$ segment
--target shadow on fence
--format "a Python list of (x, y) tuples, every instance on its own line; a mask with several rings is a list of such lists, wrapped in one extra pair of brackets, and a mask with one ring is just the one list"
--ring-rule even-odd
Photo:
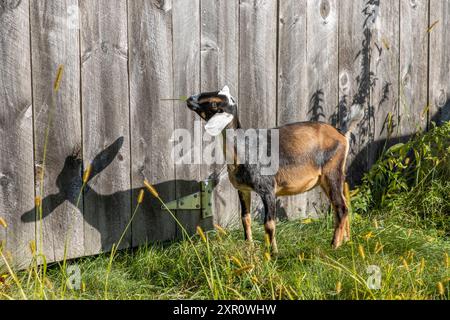
[[(415, 136), (413, 135), (404, 135), (406, 136), (393, 137), (386, 139), (377, 140), (372, 142), (368, 144), (356, 155), (351, 163), (348, 168), (348, 175), (353, 178), (350, 180), (352, 188), (353, 187), (360, 182), (364, 172), (361, 171), (360, 164), (364, 162), (369, 151), (374, 152), (375, 157), (372, 162), (376, 162), (379, 159), (383, 152), (392, 146), (399, 143), (405, 143)], [(430, 120), (435, 123), (439, 126), (445, 122), (450, 121), (450, 98), (438, 111)]]
[[(101, 236), (101, 244), (102, 250), (109, 250), (112, 244), (118, 240), (122, 232), (121, 230), (109, 230), (102, 221), (113, 221), (117, 220), (116, 204), (129, 202), (131, 195), (137, 195), (142, 188), (138, 188), (120, 191), (107, 195), (100, 194), (94, 189), (89, 186), (90, 182), (113, 162), (122, 147), (124, 139), (121, 137), (108, 147), (97, 155), (91, 164), (92, 170), (84, 191), (84, 199), (89, 199), (89, 201), (95, 205), (104, 205), (111, 206), (110, 210), (101, 210), (101, 212), (105, 212), (100, 218), (98, 214), (87, 214), (83, 207), (83, 201), (78, 201), (79, 195), (83, 185), (82, 177), (83, 169), (83, 164), (79, 153), (68, 156), (65, 160), (64, 166), (62, 170), (59, 174), (55, 182), (59, 192), (55, 194), (48, 195), (42, 201), (42, 220), (50, 215), (61, 205), (66, 201), (70, 203), (76, 208), (78, 202), (78, 210), (83, 213), (84, 221), (97, 230)], [(180, 191), (179, 197), (189, 195), (183, 193), (185, 190), (190, 191), (199, 188), (199, 182), (194, 180), (173, 180), (155, 184), (155, 187), (162, 199), (168, 202), (176, 200), (174, 189), (178, 188)], [(160, 202), (153, 198), (149, 198), (142, 203), (140, 213), (162, 212)], [(22, 215), (21, 220), (25, 223), (31, 223), (37, 221), (41, 218), (38, 213), (37, 206)], [(157, 225), (164, 222), (155, 220), (153, 228), (157, 229)], [(133, 209), (136, 204), (136, 198), (133, 201)], [(113, 235), (114, 239), (110, 239)]]

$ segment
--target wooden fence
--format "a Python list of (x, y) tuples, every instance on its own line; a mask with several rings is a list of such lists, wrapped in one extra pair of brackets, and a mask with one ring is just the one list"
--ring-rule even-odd
[[(172, 160), (170, 136), (175, 128), (193, 129), (195, 117), (181, 102), (161, 100), (220, 88), (227, 83), (239, 103), (239, 116), (244, 127), (272, 127), (295, 121), (320, 120), (338, 125), (349, 105), (355, 102), (364, 105), (366, 116), (353, 138), (349, 180), (356, 182), (375, 160), (384, 146), (406, 138), (439, 118), (439, 112), (448, 111), (450, 96), (450, 0), (91, 0), (1, 0), (0, 5), (0, 216), (7, 222), (7, 228), (0, 226), (0, 242), (17, 264), (25, 263), (31, 256), (29, 242), (35, 240), (49, 261), (61, 260), (67, 244), (69, 258), (106, 252), (117, 241), (133, 213), (144, 177), (155, 185), (164, 200), (171, 201), (199, 190), (199, 181), (209, 178), (219, 180), (214, 190), (215, 223), (226, 225), (239, 219), (237, 195), (218, 167), (202, 165), (175, 165)], [(122, 248), (180, 237), (180, 230), (158, 202), (147, 195), (122, 243)], [(278, 211), (280, 217), (294, 218), (311, 214), (324, 202), (319, 190), (280, 201)], [(213, 219), (202, 219), (199, 210), (177, 211), (178, 218), (192, 231), (198, 224), (208, 228)], [(58, 65), (65, 66), (59, 92), (54, 93), (53, 84)], [(91, 163), (93, 169), (90, 181), (82, 192), (82, 173)], [(42, 218), (35, 215), (35, 199), (41, 195), (43, 205)]]

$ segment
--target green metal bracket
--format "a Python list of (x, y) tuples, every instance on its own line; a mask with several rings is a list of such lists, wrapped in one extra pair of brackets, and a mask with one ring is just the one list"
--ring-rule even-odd
[[(212, 180), (206, 180), (201, 182), (200, 183), (200, 191), (196, 193), (189, 195), (173, 201), (166, 204), (168, 209), (175, 210), (201, 210), (202, 218), (205, 219), (213, 216), (213, 210), (214, 206), (213, 197), (213, 190), (214, 186)], [(161, 209), (165, 209), (163, 205)]]

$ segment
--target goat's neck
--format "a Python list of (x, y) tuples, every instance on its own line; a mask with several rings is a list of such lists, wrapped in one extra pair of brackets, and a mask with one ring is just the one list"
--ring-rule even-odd
[(235, 116), (233, 120), (222, 133), (223, 146), (223, 150), (225, 158), (225, 160), (229, 158), (228, 154), (232, 156), (233, 162), (232, 164), (228, 163), (227, 166), (229, 172), (230, 172), (234, 171), (238, 163), (237, 151), (237, 147), (235, 143), (234, 142), (231, 146), (227, 142), (227, 137), (226, 132), (228, 129), (235, 130), (241, 129), (241, 125), (239, 120), (237, 114), (233, 115)]

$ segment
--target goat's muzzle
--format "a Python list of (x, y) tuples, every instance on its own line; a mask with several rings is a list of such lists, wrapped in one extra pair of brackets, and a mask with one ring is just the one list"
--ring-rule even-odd
[(198, 102), (199, 95), (196, 95), (189, 97), (187, 101), (187, 105), (190, 109), (194, 111), (198, 110), (199, 107)]

